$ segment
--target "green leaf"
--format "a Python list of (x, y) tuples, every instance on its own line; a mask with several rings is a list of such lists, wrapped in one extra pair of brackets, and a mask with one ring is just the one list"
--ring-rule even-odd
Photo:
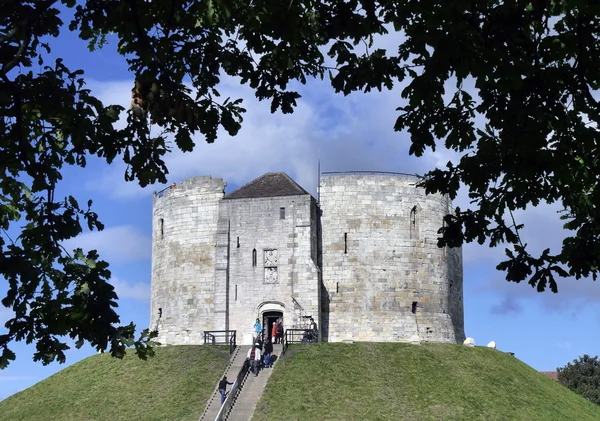
[(28, 200), (32, 198), (32, 193), (28, 186), (24, 184), (21, 184), (23, 193)]
[(189, 130), (182, 128), (177, 133), (175, 137), (175, 142), (180, 149), (184, 152), (191, 152), (195, 145), (191, 137)]
[(1, 370), (5, 369), (8, 365), (10, 361), (14, 361), (16, 357), (15, 353), (6, 347), (4, 347), (2, 353), (0, 357), (0, 370)]

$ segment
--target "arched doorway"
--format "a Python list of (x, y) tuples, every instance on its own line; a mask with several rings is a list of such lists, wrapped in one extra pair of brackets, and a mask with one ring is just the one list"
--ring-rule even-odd
[(273, 340), (272, 335), (272, 328), (274, 323), (278, 320), (284, 322), (285, 309), (285, 305), (281, 302), (277, 301), (267, 301), (260, 304), (257, 309), (263, 327), (264, 339), (268, 338)]
[(273, 343), (272, 332), (272, 328), (274, 323), (278, 320), (283, 321), (283, 312), (277, 311), (265, 311), (263, 314), (263, 324), (265, 331), (265, 338), (269, 338)]

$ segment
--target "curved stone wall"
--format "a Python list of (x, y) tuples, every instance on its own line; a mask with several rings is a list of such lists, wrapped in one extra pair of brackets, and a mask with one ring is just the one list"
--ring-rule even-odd
[(324, 339), (335, 342), (347, 340), (366, 341), (403, 341), (416, 340), (443, 342), (462, 342), (464, 338), (462, 275), (462, 250), (437, 247), (437, 230), (442, 226), (443, 216), (451, 211), (450, 199), (439, 195), (425, 195), (425, 190), (414, 187), (417, 179), (405, 175), (325, 175), (321, 178), (320, 195), (322, 234), (322, 278), (325, 291), (322, 301), (322, 325)]
[(209, 176), (191, 178), (183, 182), (172, 186), (154, 197), (153, 209), (151, 313), (150, 328), (159, 330), (158, 341), (164, 344), (202, 343), (202, 334), (204, 330), (212, 330), (214, 322), (214, 299), (215, 249), (219, 211), (219, 203), (224, 195), (225, 182), (221, 178), (214, 179)]

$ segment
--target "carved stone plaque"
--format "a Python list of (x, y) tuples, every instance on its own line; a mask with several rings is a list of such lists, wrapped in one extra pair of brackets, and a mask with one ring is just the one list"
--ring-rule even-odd
[(277, 248), (272, 250), (265, 250), (264, 255), (264, 266), (266, 267), (273, 266), (277, 266), (278, 264), (278, 252)]
[(278, 272), (276, 267), (266, 267), (264, 272), (265, 274), (264, 282), (267, 284), (274, 284), (278, 282)]

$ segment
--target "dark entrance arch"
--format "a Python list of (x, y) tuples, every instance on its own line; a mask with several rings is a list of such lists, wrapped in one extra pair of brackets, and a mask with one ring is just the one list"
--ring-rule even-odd
[(273, 342), (272, 333), (272, 327), (276, 320), (279, 319), (283, 322), (283, 312), (279, 311), (265, 311), (262, 315), (263, 319), (262, 322), (264, 328), (265, 338), (269, 338)]

